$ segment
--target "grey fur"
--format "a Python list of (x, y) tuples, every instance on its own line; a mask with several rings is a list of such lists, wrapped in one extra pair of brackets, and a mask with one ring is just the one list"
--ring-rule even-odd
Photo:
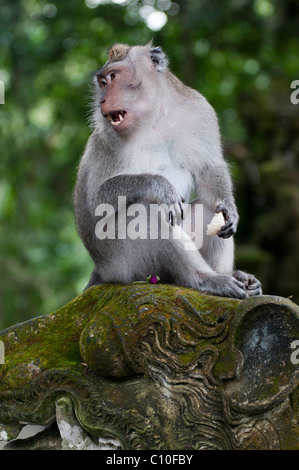
[[(260, 283), (253, 277), (245, 274), (233, 275), (234, 255), (233, 234), (237, 229), (238, 218), (228, 166), (223, 157), (216, 114), (204, 97), (178, 80), (167, 68), (167, 60), (163, 51), (150, 45), (133, 47), (113, 45), (113, 58), (123, 57), (121, 61), (108, 61), (98, 73), (95, 82), (95, 102), (93, 120), (95, 127), (80, 163), (74, 197), (75, 208), (78, 231), (95, 264), (95, 268), (87, 287), (94, 284), (115, 282), (126, 283), (145, 279), (150, 275), (158, 275), (162, 281), (189, 287), (212, 294), (231, 297), (243, 298), (252, 293), (260, 293)], [(99, 240), (94, 233), (98, 219), (95, 215), (96, 207), (103, 203), (111, 204), (117, 212), (118, 196), (127, 196), (127, 206), (139, 202), (147, 208), (152, 203), (169, 205), (170, 239), (109, 239)], [(191, 217), (195, 202), (204, 203), (204, 226), (209, 223), (215, 211), (222, 211), (227, 222), (220, 230), (217, 237), (204, 236), (204, 242), (200, 251), (186, 251), (181, 240), (176, 239), (175, 235), (182, 229), (180, 225), (180, 211), (183, 199), (188, 202), (195, 191), (197, 198), (186, 217)], [(127, 128), (123, 131), (114, 128), (107, 118), (107, 113), (126, 109)], [(149, 221), (147, 216), (144, 225)]]

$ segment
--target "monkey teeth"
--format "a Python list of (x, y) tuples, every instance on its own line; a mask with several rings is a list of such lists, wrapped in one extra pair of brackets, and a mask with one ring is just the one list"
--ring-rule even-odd
[(116, 111), (118, 112), (113, 112), (106, 115), (105, 117), (107, 117), (110, 121), (111, 123), (114, 127), (118, 127), (122, 122), (127, 114), (126, 111)]

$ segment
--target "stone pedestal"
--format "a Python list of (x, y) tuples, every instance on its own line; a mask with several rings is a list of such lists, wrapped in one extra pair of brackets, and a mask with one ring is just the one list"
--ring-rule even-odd
[[(4, 346), (4, 364), (0, 364), (0, 439), (7, 441), (4, 449), (103, 449), (160, 450), (229, 449), (234, 450), (257, 449), (299, 449), (298, 417), (299, 413), (299, 307), (288, 299), (272, 296), (261, 296), (249, 298), (243, 301), (204, 295), (194, 290), (166, 285), (137, 284), (129, 286), (108, 285), (93, 287), (56, 312), (14, 326), (0, 333), (0, 340)], [(16, 438), (25, 424), (42, 425), (46, 428), (35, 436), (22, 441)]]

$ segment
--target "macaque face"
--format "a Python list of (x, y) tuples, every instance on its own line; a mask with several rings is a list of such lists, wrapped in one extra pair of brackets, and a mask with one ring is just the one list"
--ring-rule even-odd
[(136, 56), (130, 56), (130, 54), (123, 60), (114, 62), (110, 60), (96, 75), (96, 77), (99, 88), (99, 103), (102, 116), (109, 121), (114, 130), (119, 133), (137, 128), (151, 112), (155, 99), (155, 92), (157, 75), (156, 64), (150, 54), (150, 49), (147, 54), (143, 51)]
[(109, 120), (114, 129), (118, 132), (125, 130), (130, 125), (130, 121), (132, 121), (132, 109), (134, 106), (134, 102), (140, 93), (139, 88), (141, 84), (130, 70), (125, 65), (119, 64), (111, 64), (108, 66), (101, 70), (99, 74), (97, 74), (97, 78), (100, 89), (100, 99), (99, 103), (101, 111), (103, 117)]

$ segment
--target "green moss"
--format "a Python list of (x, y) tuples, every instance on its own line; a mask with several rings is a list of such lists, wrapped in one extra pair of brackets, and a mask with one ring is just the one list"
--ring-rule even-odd
[(79, 348), (79, 340), (82, 329), (101, 303), (100, 296), (101, 289), (91, 289), (86, 296), (82, 294), (64, 307), (49, 315), (38, 317), (3, 331), (0, 335), (0, 340), (5, 344), (5, 364), (0, 367), (0, 390), (5, 390), (21, 388), (43, 372), (53, 368), (58, 369), (63, 369), (80, 365), (81, 359)]
[[(141, 334), (149, 322), (153, 324), (162, 321), (169, 331), (175, 330), (177, 322), (185, 322), (184, 336), (186, 341), (191, 341), (195, 329), (202, 323), (203, 327), (202, 335), (206, 334), (205, 329), (217, 328), (217, 323), (229, 318), (238, 302), (232, 299), (223, 299), (202, 295), (193, 290), (166, 285), (146, 285), (119, 286), (113, 285), (91, 288), (57, 311), (47, 315), (35, 318), (7, 329), (0, 334), (0, 340), (5, 344), (5, 365), (0, 366), (0, 390), (20, 389), (46, 371), (53, 369), (66, 370), (70, 368), (82, 371), (82, 362), (87, 361), (92, 368), (104, 375), (107, 367), (111, 376), (126, 376), (132, 372), (123, 355), (125, 349), (135, 349), (135, 329)], [(182, 362), (192, 361), (198, 352), (191, 350), (180, 355)]]
[[(0, 340), (5, 344), (5, 364), (0, 366), (0, 423), (26, 422), (46, 424), (53, 420), (56, 400), (64, 396), (73, 403), (77, 419), (84, 428), (96, 436), (109, 434), (118, 438), (125, 448), (161, 448), (175, 449), (178, 441), (183, 448), (193, 448), (193, 428), (201, 433), (193, 407), (191, 414), (196, 420), (186, 427), (179, 410), (184, 408), (191, 396), (201, 411), (201, 396), (207, 398), (210, 407), (214, 403), (218, 421), (223, 399), (231, 401), (224, 406), (246, 407), (254, 403), (256, 414), (276, 395), (293, 374), (291, 369), (267, 383), (251, 383), (244, 370), (241, 353), (237, 348), (244, 334), (242, 325), (254, 314), (268, 312), (272, 299), (263, 296), (243, 301), (204, 295), (190, 289), (164, 285), (135, 284), (130, 286), (108, 285), (91, 288), (56, 312), (16, 325), (0, 333)], [(298, 311), (292, 304), (274, 298), (273, 303), (281, 308), (287, 325)], [(285, 430), (285, 447), (292, 446), (294, 431)], [(261, 446), (258, 436), (253, 436), (250, 446)], [(295, 404), (293, 417), (298, 411), (297, 395), (293, 394)], [(213, 397), (208, 399), (211, 389)]]

